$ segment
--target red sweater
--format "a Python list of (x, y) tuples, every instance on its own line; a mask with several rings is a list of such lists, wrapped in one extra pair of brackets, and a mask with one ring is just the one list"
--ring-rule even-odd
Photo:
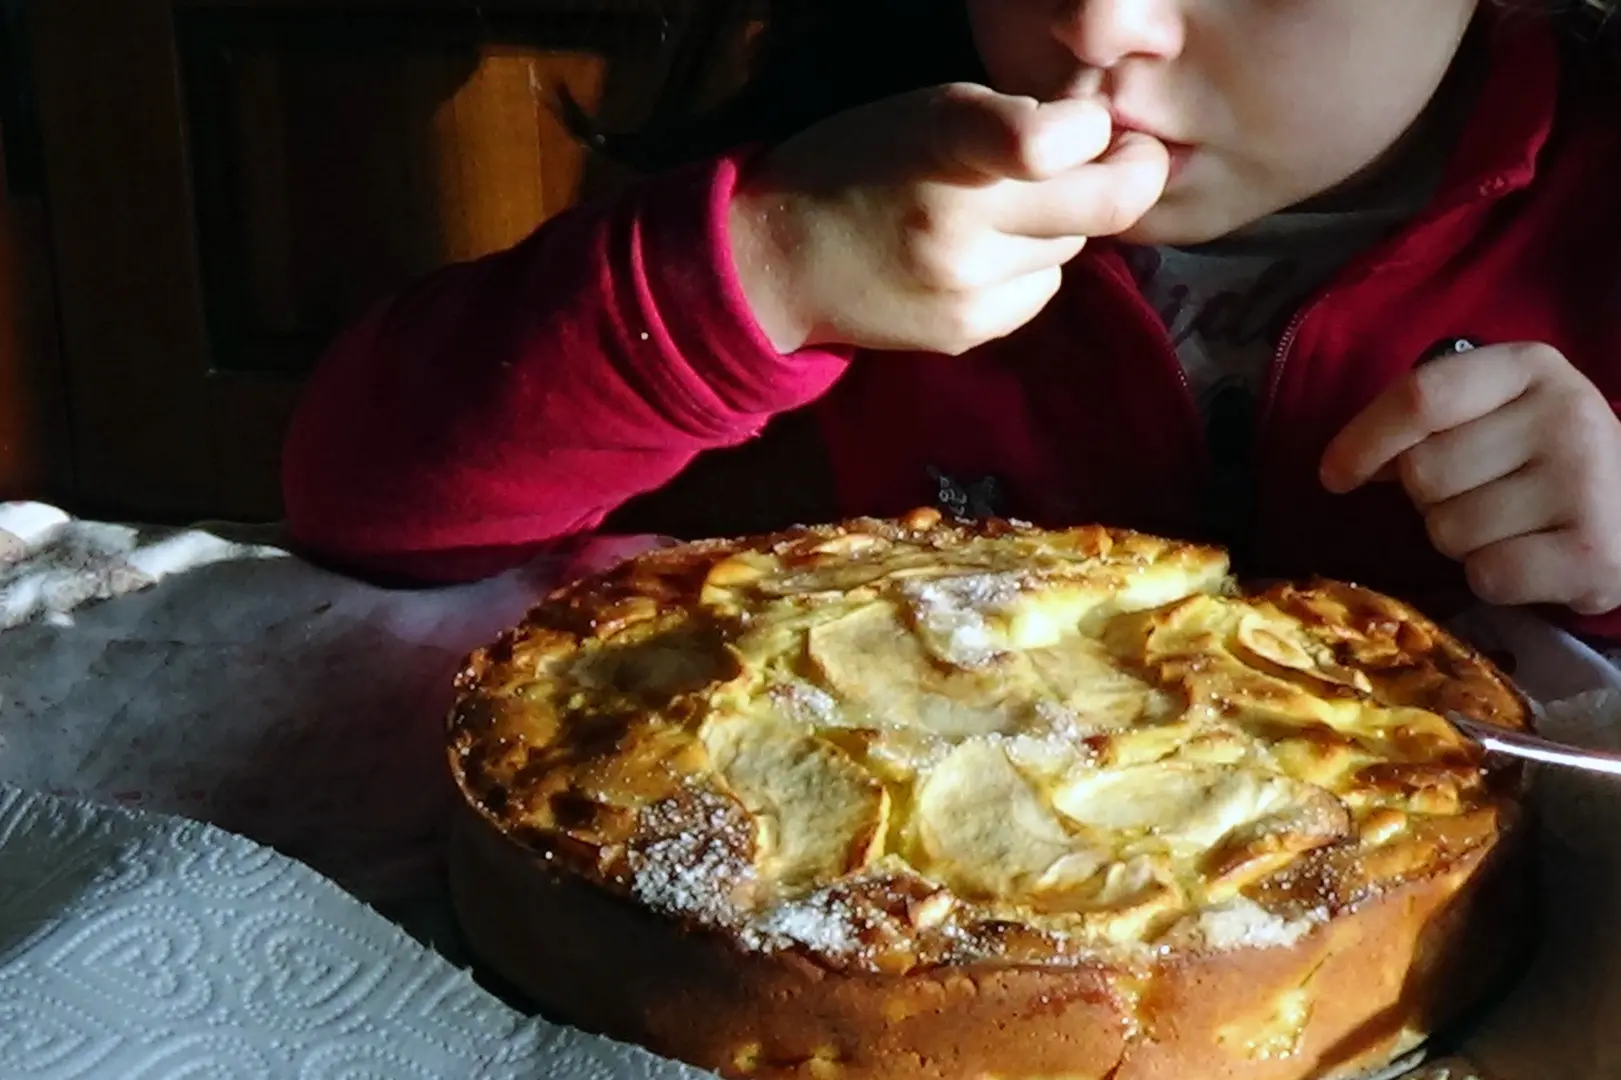
[[(815, 446), (790, 475), (731, 471), (712, 504), (769, 504), (827, 471), (827, 498), (795, 506), (828, 516), (895, 513), (936, 499), (938, 474), (1000, 480), (1000, 513), (1050, 524), (1099, 521), (1188, 536), (1207, 535), (1211, 470), (1201, 424), (1164, 326), (1140, 295), (1118, 249), (1095, 243), (1067, 268), (1059, 296), (1028, 326), (961, 357), (810, 349), (778, 355), (752, 320), (730, 259), (725, 217), (741, 154), (651, 179), (614, 201), (564, 212), (512, 250), (443, 270), (369, 315), (337, 342), (311, 382), (285, 448), (284, 479), (290, 531), (305, 552), (353, 570), (436, 582), (483, 575), (523, 561), (546, 544), (594, 529), (631, 498), (664, 485), (703, 454), (752, 441), (779, 414), (811, 420)], [(1621, 401), (1621, 132), (1612, 101), (1579, 84), (1541, 19), (1503, 19), (1492, 33), (1492, 70), (1433, 204), (1397, 236), (1353, 262), (1299, 314), (1279, 347), (1259, 417), (1249, 487), (1248, 571), (1273, 575), (1332, 574), (1412, 596), (1463, 592), (1461, 569), (1431, 549), (1420, 518), (1394, 484), (1333, 497), (1317, 483), (1317, 464), (1330, 437), (1441, 338), (1464, 336), (1486, 343), (1535, 340), (1559, 348), (1614, 401)], [(1593, 633), (1621, 632), (1621, 615), (1583, 623)], [(694, 514), (697, 531), (727, 516)]]

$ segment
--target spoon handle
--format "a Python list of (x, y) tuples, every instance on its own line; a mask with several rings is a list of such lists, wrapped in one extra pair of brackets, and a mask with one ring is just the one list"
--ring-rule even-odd
[(1578, 748), (1527, 733), (1514, 731), (1474, 721), (1454, 712), (1447, 712), (1446, 717), (1457, 729), (1489, 750), (1519, 758), (1592, 772), (1621, 776), (1621, 754)]

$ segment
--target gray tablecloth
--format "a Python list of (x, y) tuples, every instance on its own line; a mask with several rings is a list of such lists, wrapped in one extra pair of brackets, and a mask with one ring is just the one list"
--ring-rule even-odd
[[(0, 505), (0, 814), (0, 1077), (339, 1076), (671, 1077), (694, 1074), (636, 1051), (519, 1018), (445, 962), (461, 960), (441, 887), (442, 825), (448, 798), (440, 741), (453, 673), (466, 651), (511, 623), (561, 575), (608, 564), (649, 541), (607, 539), (578, 552), (573, 568), (552, 561), (466, 588), (418, 592), (382, 591), (331, 575), (228, 530), (149, 530), (72, 520), (47, 506)], [(1543, 786), (1552, 879), (1565, 918), (1515, 998), (1484, 1025), (1471, 1048), (1502, 1080), (1596, 1080), (1621, 1073), (1621, 940), (1611, 929), (1621, 886), (1621, 787), (1557, 776)], [(1615, 668), (1532, 620), (1504, 613), (1476, 613), (1472, 630), (1517, 654), (1525, 688), (1547, 700), (1594, 692), (1549, 717), (1554, 729), (1621, 745)], [(1465, 1080), (1476, 1068), (1456, 1061), (1430, 1075)]]

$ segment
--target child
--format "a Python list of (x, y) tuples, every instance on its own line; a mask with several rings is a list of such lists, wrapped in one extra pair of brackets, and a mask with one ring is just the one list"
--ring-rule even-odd
[(568, 211), (508, 252), (441, 271), (352, 327), (314, 377), (286, 448), (289, 527), (306, 550), (349, 569), (435, 582), (488, 574), (598, 526), (714, 535), (941, 503), (954, 510), (1059, 524), (1096, 521), (1228, 543), (1250, 575), (1337, 575), (1425, 601), (1473, 593), (1491, 602), (1549, 604), (1589, 634), (1621, 635), (1621, 230), (1621, 124), (1593, 26), (1613, 0), (1536, 5), (1459, 0), (827, 0), (805, 20), (786, 19), (757, 84), (706, 136), (715, 152), (658, 173), (619, 199)]

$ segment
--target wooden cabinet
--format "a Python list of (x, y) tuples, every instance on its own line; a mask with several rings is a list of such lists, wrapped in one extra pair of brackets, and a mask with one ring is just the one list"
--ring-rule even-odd
[[(625, 178), (610, 163), (590, 159), (557, 121), (553, 93), (561, 85), (614, 126), (634, 126), (655, 112), (695, 108), (737, 76), (731, 58), (749, 6), (736, 0), (486, 0), (478, 5), (420, 0), (48, 0), (26, 9), (46, 200), (77, 505), (95, 513), (152, 519), (276, 516), (278, 446), (303, 377), (330, 337), (368, 305), (434, 266), (508, 246), (575, 199), (608, 191)], [(0, 275), (4, 274), (4, 213), (0, 207)]]

